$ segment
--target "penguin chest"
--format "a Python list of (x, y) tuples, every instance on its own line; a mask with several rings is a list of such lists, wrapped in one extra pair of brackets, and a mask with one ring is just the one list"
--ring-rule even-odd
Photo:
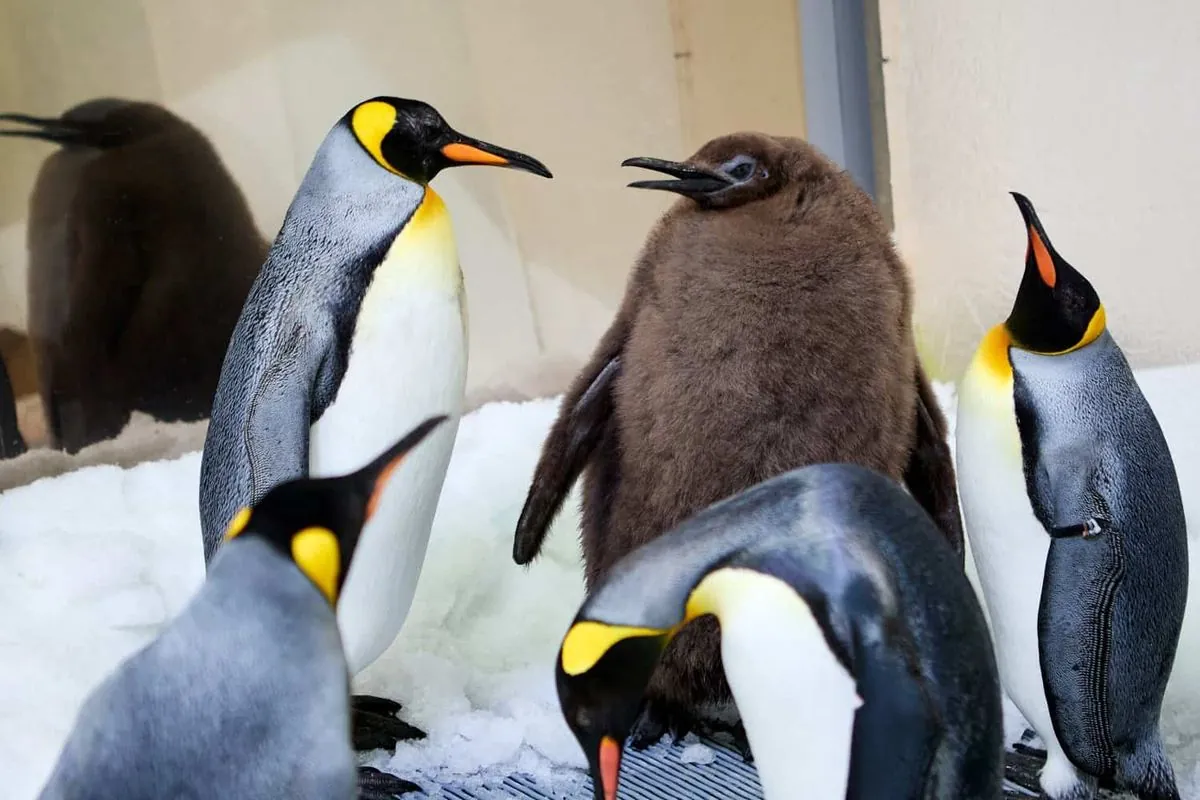
[(960, 385), (956, 429), (956, 457), (960, 496), (966, 532), (986, 606), (1004, 690), (1043, 738), (1053, 737), (1039, 661), (1038, 614), (1050, 538), (1037, 519), (1027, 492), (1013, 392), (1012, 374), (1005, 353), (1002, 362), (988, 358), (986, 340)]
[[(466, 374), (467, 352), (462, 281), (449, 224), (421, 219), (419, 210), (377, 269), (362, 302), (349, 350), (346, 369), (335, 399), (310, 431), (310, 475), (325, 476), (357, 470), (429, 416), (461, 414)], [(412, 599), (457, 430), (457, 419), (450, 419), (414, 450), (390, 479), (374, 512), (364, 527), (339, 600), (338, 621), (352, 675), (378, 657), (398, 634)], [(426, 227), (406, 240), (415, 221)]]
[(854, 678), (844, 669), (830, 650), (813, 612), (795, 590), (777, 578), (746, 569), (728, 568), (711, 573), (697, 588), (693, 596), (720, 620), (722, 662), (755, 759), (765, 796), (774, 800), (839, 800), (845, 797), (850, 767), (851, 743), (856, 712), (861, 703)]

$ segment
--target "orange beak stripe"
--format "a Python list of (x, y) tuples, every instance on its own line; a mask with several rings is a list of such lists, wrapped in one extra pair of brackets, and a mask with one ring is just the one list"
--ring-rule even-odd
[(621, 744), (611, 737), (606, 736), (601, 740), (599, 760), (602, 787), (605, 800), (615, 800), (617, 790), (621, 753)]
[(1048, 250), (1035, 229), (1031, 225), (1029, 229), (1030, 243), (1041, 278), (1048, 287), (1054, 288), (1056, 283), (1056, 271), (1051, 257)]
[(452, 161), (469, 164), (500, 165), (505, 165), (510, 162), (505, 158), (482, 150), (471, 145), (459, 143), (451, 143), (443, 147), (441, 151), (444, 156)]
[(370, 519), (375, 512), (383, 494), (383, 490), (392, 474), (400, 465), (404, 460), (404, 454), (390, 463), (381, 471), (376, 479), (371, 495), (368, 500), (366, 507), (366, 519)]

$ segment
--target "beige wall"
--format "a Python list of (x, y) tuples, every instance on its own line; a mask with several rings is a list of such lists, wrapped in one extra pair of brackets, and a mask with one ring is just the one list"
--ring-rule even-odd
[(1200, 247), (1200, 95), (1195, 90), (1197, 44), (1200, 40), (1200, 6), (1192, 0), (1159, 0), (1151, 5), (1109, 0), (922, 0), (879, 0), (896, 234), (916, 278), (923, 353), (948, 376), (959, 374), (983, 330), (1006, 316), (1021, 275), (1025, 242), (1019, 215), (1007, 191), (1018, 190), (1032, 198), (1059, 252), (1090, 278), (1108, 307), (1111, 330), (1136, 365), (1171, 363), (1200, 357), (1200, 317), (1194, 310)]
[[(549, 360), (570, 368), (589, 351), (622, 294), (625, 276), (643, 237), (669, 198), (623, 188), (634, 176), (618, 164), (633, 154), (683, 158), (709, 137), (738, 127), (804, 133), (795, 0), (389, 0), (36, 0), (0, 0), (0, 108), (50, 116), (83, 99), (105, 95), (158, 100), (207, 132), (247, 194), (264, 234), (273, 236), (312, 153), (334, 120), (356, 101), (381, 92), (429, 100), (461, 131), (538, 156), (556, 175), (550, 183), (525, 174), (485, 169), (450, 170), (434, 181), (454, 215), (470, 302), (473, 391), (503, 382), (512, 370), (527, 375)], [(24, 220), (28, 192), (49, 144), (0, 139), (0, 324), (24, 325)]]

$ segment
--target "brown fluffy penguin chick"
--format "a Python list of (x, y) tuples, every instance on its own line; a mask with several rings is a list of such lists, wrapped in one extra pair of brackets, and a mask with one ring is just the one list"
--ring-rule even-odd
[[(514, 561), (525, 565), (537, 555), (547, 530), (580, 471), (584, 473), (582, 540), (589, 589), (620, 558), (703, 508), (771, 476), (813, 462), (855, 462), (901, 480), (931, 514), (962, 558), (962, 529), (944, 419), (917, 358), (911, 326), (911, 281), (872, 202), (847, 174), (802, 140), (741, 132), (710, 141), (684, 164), (639, 158), (624, 162), (671, 174), (674, 180), (636, 182), (633, 187), (667, 190), (683, 195), (653, 228), (630, 277), (623, 303), (589, 362), (569, 388), (542, 451), (515, 535)], [(692, 624), (670, 643), (652, 680), (633, 744), (644, 747), (669, 729), (678, 736), (697, 725), (705, 707), (732, 699), (721, 667), (717, 623), (708, 617)]]
[(71, 452), (119, 433), (135, 409), (167, 422), (207, 418), (229, 338), (267, 250), (243, 195), (204, 134), (160, 105), (117, 99), (98, 99), (79, 104), (55, 119), (0, 113), (0, 122), (12, 122), (0, 135), (40, 139), (60, 146), (43, 162), (31, 198), (28, 224), (30, 333), (38, 362), (39, 386), (53, 445)]

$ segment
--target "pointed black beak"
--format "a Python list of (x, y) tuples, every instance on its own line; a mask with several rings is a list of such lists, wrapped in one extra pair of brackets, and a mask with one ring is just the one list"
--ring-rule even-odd
[(1017, 192), (1010, 192), (1018, 206), (1027, 230), (1028, 242), (1026, 271), (1036, 271), (1042, 281), (1050, 288), (1054, 288), (1057, 282), (1058, 273), (1065, 263), (1053, 247), (1031, 202), (1026, 196)]
[(451, 141), (440, 148), (440, 152), (445, 159), (445, 166), (482, 165), (503, 167), (521, 170), (547, 178), (553, 178), (552, 173), (538, 160), (525, 154), (453, 132)]
[(82, 146), (98, 144), (85, 128), (54, 118), (43, 118), (17, 113), (2, 113), (0, 117), (0, 122), (8, 122), (31, 126), (27, 129), (8, 129), (0, 130), (0, 136), (28, 138), (38, 139), (61, 145), (78, 145)]
[(665, 190), (693, 198), (725, 189), (735, 183), (733, 179), (716, 171), (680, 162), (674, 162), (648, 157), (635, 157), (622, 161), (622, 166), (642, 167), (673, 176), (676, 180), (635, 181), (627, 185), (632, 188)]

